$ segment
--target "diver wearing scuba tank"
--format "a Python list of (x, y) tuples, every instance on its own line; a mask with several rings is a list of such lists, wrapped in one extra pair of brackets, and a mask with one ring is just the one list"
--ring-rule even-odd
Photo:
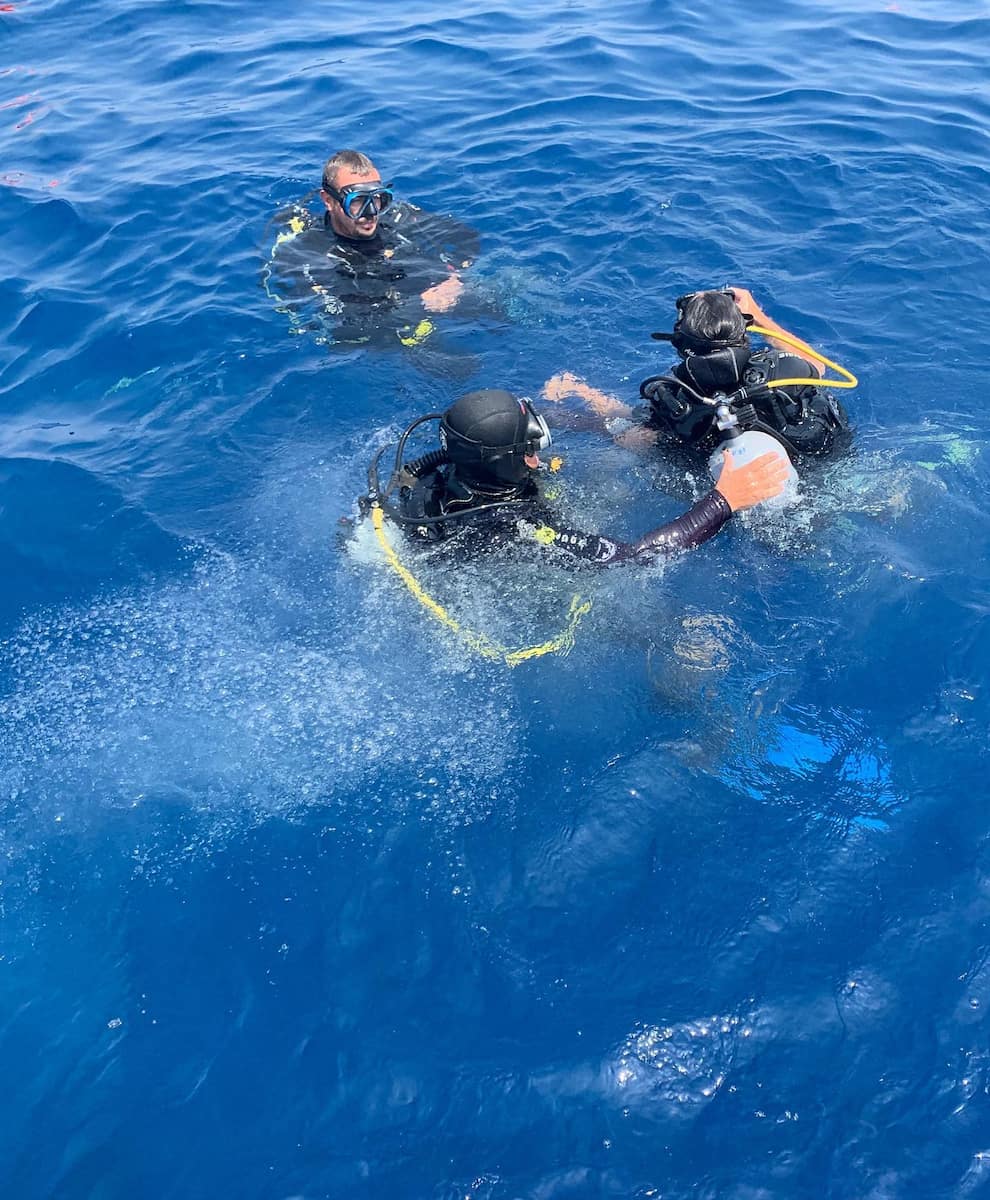
[[(718, 394), (730, 396), (744, 389), (745, 399), (733, 406), (740, 430), (755, 430), (774, 436), (794, 455), (824, 456), (840, 445), (850, 425), (842, 403), (817, 384), (822, 372), (813, 358), (774, 346), (772, 335), (776, 330), (790, 340), (790, 336), (766, 315), (746, 289), (690, 293), (677, 299), (678, 319), (671, 333), (654, 333), (652, 338), (670, 342), (682, 359), (667, 375), (650, 377), (640, 385), (640, 395), (650, 403), (649, 425), (681, 442), (710, 453), (721, 441), (711, 400)], [(755, 321), (766, 333), (772, 346), (753, 351), (746, 328)], [(808, 385), (768, 387), (775, 380), (808, 378)]]
[[(616, 440), (630, 449), (643, 450), (662, 441), (697, 448), (708, 454), (721, 440), (715, 421), (718, 394), (731, 399), (740, 430), (753, 430), (774, 436), (793, 456), (822, 456), (846, 446), (850, 425), (844, 407), (825, 387), (855, 387), (855, 377), (788, 333), (763, 311), (747, 289), (737, 287), (721, 292), (697, 292), (678, 298), (678, 320), (671, 333), (653, 334), (654, 338), (671, 342), (683, 360), (670, 371), (644, 380), (639, 391), (650, 407), (636, 409), (569, 372), (557, 373), (544, 384), (543, 397), (558, 403), (577, 396)], [(770, 344), (770, 348), (753, 350), (747, 333), (750, 323)], [(819, 382), (823, 364), (846, 377)], [(784, 380), (795, 380), (794, 386), (783, 386)]]
[(434, 316), (454, 309), (466, 288), (461, 274), (478, 257), (478, 233), (452, 218), (431, 214), (410, 203), (395, 199), (392, 183), (383, 180), (373, 162), (361, 152), (346, 150), (335, 153), (324, 166), (319, 194), (325, 210), (319, 222), (306, 205), (313, 192), (274, 218), (278, 230), (261, 277), (268, 294), (289, 318), (295, 333), (312, 330), (327, 344), (421, 345), (434, 331)]
[[(779, 494), (786, 478), (786, 469), (769, 455), (739, 467), (727, 462), (716, 487), (685, 513), (634, 542), (624, 542), (562, 526), (538, 483), (539, 453), (551, 444), (549, 428), (529, 402), (501, 389), (484, 389), (465, 394), (443, 414), (429, 414), (412, 423), (399, 439), (392, 474), (386, 486), (382, 488), (377, 468), (384, 451), (378, 451), (369, 468), (369, 491), (360, 504), (365, 511), (377, 510), (417, 540), (439, 541), (457, 536), (460, 546), (478, 551), (509, 543), (528, 543), (598, 565), (670, 556), (695, 547), (714, 536), (734, 512)], [(409, 462), (404, 461), (405, 443), (415, 428), (429, 420), (439, 420), (440, 448)]]

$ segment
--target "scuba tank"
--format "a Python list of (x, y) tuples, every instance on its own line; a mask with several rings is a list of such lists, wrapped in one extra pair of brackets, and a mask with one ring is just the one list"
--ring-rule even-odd
[(786, 463), (788, 468), (788, 477), (783, 492), (761, 503), (760, 507), (779, 509), (795, 503), (798, 498), (797, 493), (798, 477), (786, 449), (779, 440), (770, 434), (756, 429), (743, 430), (739, 426), (738, 418), (727, 396), (718, 396), (717, 401), (715, 424), (721, 435), (719, 444), (709, 458), (709, 471), (716, 482), (724, 464), (725, 449), (731, 449), (733, 462), (737, 466), (745, 464), (767, 453), (774, 453)]

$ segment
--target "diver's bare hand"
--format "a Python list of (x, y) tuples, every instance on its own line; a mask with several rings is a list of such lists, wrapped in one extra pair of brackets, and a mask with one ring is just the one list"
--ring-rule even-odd
[(745, 288), (732, 286), (730, 290), (737, 306), (744, 315), (758, 320), (763, 315), (761, 307), (755, 299), (751, 291)]
[(589, 386), (579, 377), (569, 371), (562, 371), (554, 375), (544, 383), (541, 393), (544, 399), (551, 402), (559, 403), (569, 396), (578, 395)]
[(571, 396), (581, 399), (589, 409), (604, 418), (619, 417), (627, 419), (633, 417), (633, 410), (615, 397), (591, 386), (585, 381), (571, 372), (566, 371), (558, 373), (547, 380), (542, 389), (543, 398), (552, 402), (559, 403)]
[(738, 466), (733, 463), (731, 449), (726, 449), (724, 463), (716, 484), (718, 490), (734, 512), (750, 508), (763, 501), (778, 495), (784, 490), (789, 474), (788, 466), (781, 456), (771, 452), (761, 456), (748, 463)]
[(778, 349), (797, 356), (805, 360), (820, 377), (825, 374), (825, 365), (820, 355), (800, 339), (796, 338), (763, 310), (748, 289), (733, 286), (729, 288), (740, 311), (762, 329), (762, 333), (772, 345)]
[(447, 311), (455, 306), (464, 289), (464, 282), (455, 274), (451, 274), (448, 278), (421, 293), (421, 300), (426, 311), (434, 313), (438, 313)]

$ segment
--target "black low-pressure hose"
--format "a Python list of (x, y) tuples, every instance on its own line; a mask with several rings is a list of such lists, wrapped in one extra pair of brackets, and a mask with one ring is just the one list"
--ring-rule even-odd
[(417, 478), (448, 461), (446, 452), (441, 448), (429, 452), (414, 460), (404, 465), (404, 470)]
[[(374, 456), (368, 468), (369, 501), (379, 506), (397, 524), (417, 527), (439, 525), (487, 511), (528, 503), (524, 498), (518, 497), (468, 506), (455, 513), (442, 514), (435, 517), (424, 516), (408, 516), (388, 500), (398, 478), (398, 472), (394, 473), (385, 490), (381, 491), (378, 473), (378, 464), (387, 447), (382, 447)], [(424, 455), (401, 468), (417, 476), (421, 473), (435, 468), (447, 460), (446, 452), (440, 448)]]
[(381, 503), (382, 508), (395, 523), (416, 527), (451, 524), (463, 519), (480, 513), (530, 503), (526, 499), (519, 498), (490, 502), (466, 507), (454, 513), (442, 514), (434, 517), (424, 516), (409, 516), (396, 509), (392, 504)]
[(429, 413), (412, 422), (401, 435), (397, 445), (393, 473), (393, 478), (399, 475), (402, 468), (405, 445), (410, 435), (417, 427), (431, 420), (443, 420), (443, 413)]
[[(407, 439), (415, 428), (427, 421), (441, 418), (441, 414), (433, 413), (417, 419), (403, 432), (398, 441), (392, 475), (382, 494), (378, 472), (378, 465), (387, 447), (383, 446), (375, 453), (368, 469), (369, 496), (373, 499), (387, 498), (393, 489), (404, 467), (402, 457)], [(446, 456), (445, 451), (438, 449), (420, 457), (404, 468), (416, 475), (423, 471), (439, 465), (443, 462)]]
[(648, 390), (653, 385), (660, 383), (668, 383), (678, 389), (682, 389), (692, 396), (697, 403), (706, 406), (711, 406), (711, 400), (703, 396), (686, 383), (673, 375), (661, 374), (646, 378), (640, 385), (639, 391), (642, 398), (652, 402), (652, 397)]
[(378, 499), (380, 491), (380, 485), (378, 473), (378, 464), (387, 446), (383, 446), (374, 455), (368, 467), (367, 476), (369, 492), (369, 499), (374, 500)]

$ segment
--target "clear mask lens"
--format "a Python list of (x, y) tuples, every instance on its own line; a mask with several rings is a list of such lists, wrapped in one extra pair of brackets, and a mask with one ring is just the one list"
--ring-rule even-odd
[(526, 404), (529, 416), (529, 426), (527, 430), (528, 445), (530, 454), (545, 450), (552, 444), (552, 437), (547, 422), (543, 416), (535, 412), (528, 400)]

